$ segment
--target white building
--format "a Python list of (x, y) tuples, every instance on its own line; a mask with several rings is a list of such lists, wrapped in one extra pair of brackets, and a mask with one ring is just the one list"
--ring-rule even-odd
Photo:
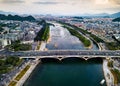
[(0, 39), (0, 48), (3, 48), (7, 45), (11, 44), (11, 41), (7, 39)]

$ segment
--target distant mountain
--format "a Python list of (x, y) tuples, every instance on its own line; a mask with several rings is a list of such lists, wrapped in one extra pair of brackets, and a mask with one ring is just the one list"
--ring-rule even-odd
[(111, 17), (112, 18), (116, 18), (120, 17), (120, 12), (116, 12), (118, 13), (110, 14), (106, 13), (96, 14), (83, 14), (79, 16), (86, 17), (102, 17), (107, 18)]
[(116, 12), (118, 13), (115, 13), (109, 16), (115, 18), (120, 17), (120, 12)]
[(106, 13), (103, 13), (99, 14), (95, 14), (92, 16), (108, 16), (110, 15)]
[(16, 15), (10, 15), (10, 14), (7, 16), (3, 14), (0, 14), (0, 20), (11, 20), (24, 21), (34, 21), (36, 19), (34, 17), (30, 16), (23, 17)]
[(9, 15), (9, 14), (16, 15), (16, 13), (10, 12), (8, 12), (0, 11), (0, 14)]
[(97, 14), (89, 14), (85, 13), (87, 14), (82, 14), (78, 16), (85, 17), (89, 17), (87, 18), (96, 17), (94, 18), (98, 17), (96, 18), (103, 17), (109, 17), (109, 14), (105, 13)]

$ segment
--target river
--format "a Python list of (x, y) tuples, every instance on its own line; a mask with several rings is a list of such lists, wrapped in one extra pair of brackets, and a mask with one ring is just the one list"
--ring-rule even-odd
[[(102, 67), (102, 59), (93, 59), (86, 61), (82, 59), (76, 58), (72, 57), (74, 58), (68, 58), (61, 61), (59, 61), (55, 59), (44, 59), (40, 60), (43, 61), (38, 65), (24, 85), (25, 86), (106, 86), (106, 84), (102, 85), (100, 83), (101, 80), (105, 78), (104, 77)], [(46, 46), (46, 48), (50, 50), (55, 49), (53, 50), (62, 49), (74, 49), (85, 50), (88, 48), (85, 48), (81, 42), (80, 43), (79, 39), (71, 35), (67, 29), (63, 28), (60, 24), (56, 23), (54, 23), (55, 27), (51, 26), (50, 25), (50, 30), (51, 40)], [(94, 44), (92, 50), (98, 50), (97, 46), (95, 45)]]

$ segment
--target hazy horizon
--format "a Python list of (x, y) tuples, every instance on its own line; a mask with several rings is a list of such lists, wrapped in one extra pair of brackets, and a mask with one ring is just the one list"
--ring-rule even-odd
[(0, 7), (1, 5), (0, 10), (3, 11), (8, 12), (12, 12), (20, 14), (44, 14), (61, 15), (75, 15), (90, 14), (94, 14), (107, 13), (111, 14), (113, 13), (120, 12), (120, 0), (73, 0), (75, 1), (71, 0), (0, 0)]

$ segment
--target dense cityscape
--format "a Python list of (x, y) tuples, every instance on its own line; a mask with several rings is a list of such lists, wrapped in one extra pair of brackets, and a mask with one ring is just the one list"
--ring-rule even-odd
[[(1, 4), (0, 13), (0, 86), (120, 86), (120, 9), (119, 11), (120, 2), (116, 0), (93, 0), (89, 3), (85, 0), (71, 1), (67, 1), (61, 0), (61, 2), (50, 0), (50, 2), (46, 1), (40, 1), (34, 0), (36, 1), (30, 0), (29, 2), (25, 0), (10, 0), (12, 1), (4, 0), (0, 0), (0, 6)], [(107, 6), (111, 6), (111, 8), (107, 8)], [(21, 3), (21, 6), (17, 5)], [(39, 12), (36, 8), (40, 10)], [(45, 8), (43, 12), (44, 6)], [(8, 5), (8, 7), (5, 6)]]
[[(80, 39), (86, 39), (90, 40), (90, 44), (85, 48), (91, 49), (93, 47), (93, 43), (94, 43), (98, 46), (100, 51), (103, 51), (105, 54), (108, 53), (103, 50), (119, 50), (120, 46), (119, 41), (120, 41), (120, 37), (119, 33), (120, 33), (119, 27), (120, 25), (119, 21), (113, 21), (117, 18), (90, 17), (91, 18), (83, 17), (70, 17), (65, 16), (61, 17), (55, 17), (50, 15), (48, 16), (35, 16), (35, 18), (31, 16), (28, 20), (21, 20), (17, 18), (17, 20), (11, 20), (1, 19), (0, 24), (1, 31), (0, 32), (0, 45), (1, 51), (6, 53), (5, 57), (1, 52), (1, 56), (0, 65), (1, 69), (0, 71), (1, 75), (0, 77), (1, 79), (0, 84), (4, 86), (8, 85), (9, 86), (19, 86), (23, 85), (27, 78), (30, 74), (27, 74), (27, 71), (32, 71), (39, 62), (40, 61), (39, 59), (41, 58), (33, 57), (21, 57), (23, 54), (17, 56), (17, 59), (15, 55), (11, 56), (8, 54), (6, 58), (7, 52), (13, 51), (11, 52), (15, 53), (13, 52), (24, 51), (29, 51), (32, 53), (31, 51), (48, 51), (48, 50), (45, 45), (51, 41), (50, 32), (49, 28), (52, 26), (55, 27), (56, 25), (54, 24), (58, 23), (62, 25), (73, 35), (79, 38), (79, 40), (83, 42), (84, 46), (89, 41), (85, 42), (84, 42), (85, 41)], [(106, 83), (107, 81), (108, 86), (112, 86), (117, 85), (119, 86), (120, 80), (120, 63), (120, 59), (116, 57), (112, 58), (107, 57), (108, 55), (104, 57), (108, 60), (103, 60), (106, 61), (102, 64), (106, 64), (104, 63), (107, 62), (107, 67), (110, 72), (106, 72), (104, 68)], [(49, 53), (45, 52), (45, 55), (49, 57)], [(80, 54), (78, 56), (82, 55), (82, 51), (78, 51)], [(66, 51), (66, 53), (69, 52), (74, 52), (75, 50), (71, 51)], [(89, 55), (87, 51), (85, 54), (86, 55), (90, 56), (90, 53)], [(57, 47), (59, 45), (54, 44), (54, 47)], [(53, 55), (58, 55), (57, 51), (56, 53), (52, 54)], [(78, 34), (83, 34), (79, 36), (75, 35)], [(72, 33), (75, 33), (75, 31), (79, 32), (75, 34)], [(72, 56), (72, 53), (67, 54)], [(58, 58), (60, 59), (63, 58), (59, 56)], [(83, 36), (86, 38), (81, 38), (81, 36)], [(87, 57), (84, 58), (87, 60)], [(14, 18), (17, 16), (13, 16)], [(112, 55), (114, 54), (109, 53)], [(42, 53), (39, 54), (42, 55)], [(95, 53), (94, 56), (96, 55)], [(119, 53), (118, 56), (119, 58)], [(27, 59), (30, 58), (29, 60)], [(24, 81), (21, 80), (23, 79)]]

